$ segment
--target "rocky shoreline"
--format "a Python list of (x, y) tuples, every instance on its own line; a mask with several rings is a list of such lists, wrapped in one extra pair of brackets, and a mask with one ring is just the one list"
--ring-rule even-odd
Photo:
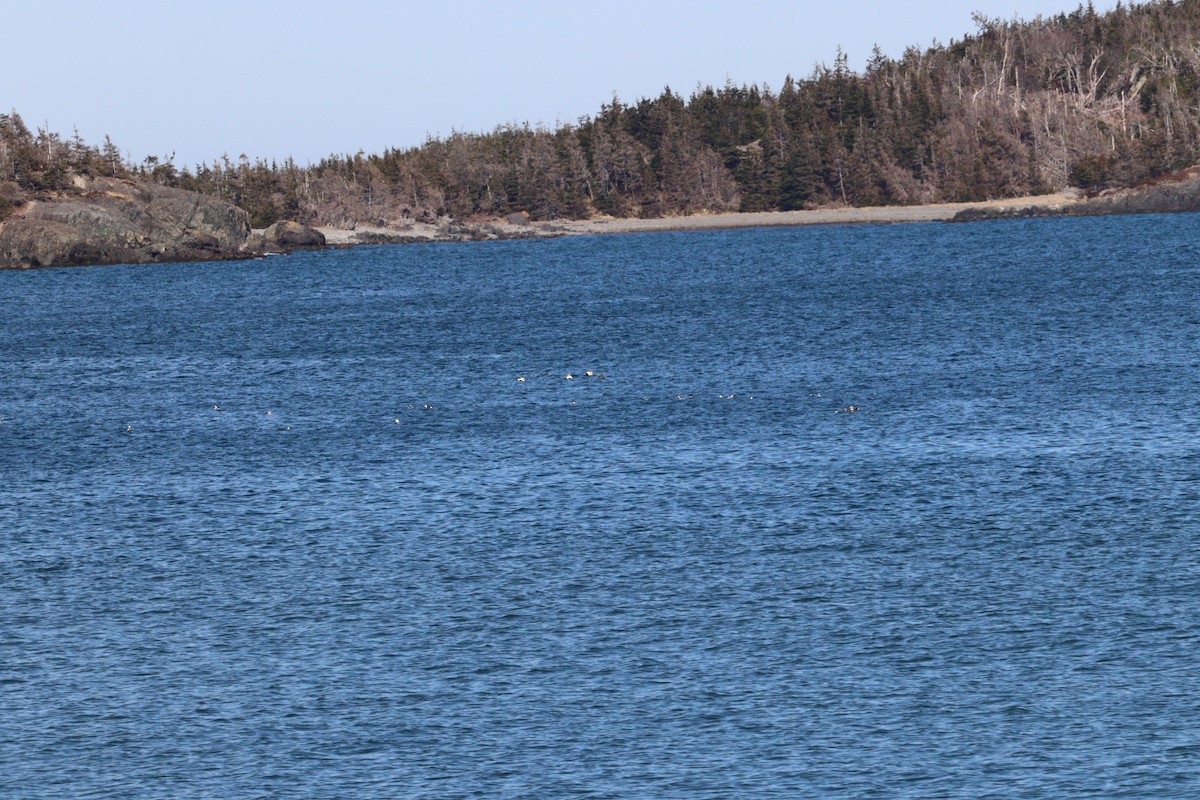
[(302, 249), (380, 244), (481, 241), (642, 232), (840, 224), (875, 224), (940, 221), (955, 222), (1045, 217), (1200, 211), (1200, 165), (1144, 185), (1088, 197), (1074, 190), (1043, 196), (981, 202), (859, 208), (828, 208), (798, 211), (708, 214), (656, 219), (605, 218), (584, 220), (531, 221), (521, 213), (498, 219), (459, 221), (444, 217), (434, 222), (414, 221), (391, 227), (314, 228), (294, 222), (279, 222), (264, 230), (251, 230), (247, 212), (226, 201), (175, 188), (110, 178), (76, 179), (75, 192), (22, 202), (0, 226), (0, 268), (20, 269), (101, 264), (244, 259)]
[(0, 268), (16, 269), (130, 263), (150, 263), (246, 259), (302, 248), (324, 247), (327, 242), (317, 230), (295, 222), (280, 222), (263, 231), (251, 231), (248, 212), (226, 201), (180, 189), (119, 179), (76, 177), (72, 192), (60, 192), (22, 201), (0, 225)]
[(350, 229), (331, 226), (322, 226), (314, 229), (323, 235), (328, 246), (341, 247), (382, 244), (401, 244), (552, 238), (569, 234), (569, 221), (534, 222), (528, 221), (514, 222), (503, 219), (492, 219), (461, 222), (447, 216), (435, 222), (414, 221), (391, 227), (357, 225)]
[(580, 220), (529, 221), (512, 218), (462, 222), (445, 217), (435, 223), (412, 222), (398, 227), (318, 227), (330, 246), (509, 239), (547, 238), (578, 235), (597, 235), (665, 231), (708, 230), (842, 224), (888, 224), (914, 222), (950, 221), (963, 211), (980, 209), (1002, 213), (1009, 208), (1037, 207), (1052, 211), (1077, 201), (1080, 193), (1069, 191), (1050, 195), (996, 201), (854, 208), (842, 207), (792, 211), (721, 213), (659, 218), (620, 218), (608, 217)]
[(105, 178), (75, 179), (74, 192), (26, 200), (0, 226), (0, 265), (17, 268), (123, 263), (226, 259), (240, 256), (250, 234), (247, 212), (227, 202), (155, 184)]

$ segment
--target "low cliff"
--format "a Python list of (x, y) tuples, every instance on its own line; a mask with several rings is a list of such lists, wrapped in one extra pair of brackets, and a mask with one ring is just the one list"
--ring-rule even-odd
[(98, 264), (229, 259), (252, 254), (246, 251), (250, 230), (247, 212), (227, 202), (188, 191), (152, 184), (105, 178), (77, 179), (77, 192), (27, 200), (15, 206), (10, 216), (0, 224), (0, 267), (21, 268)]

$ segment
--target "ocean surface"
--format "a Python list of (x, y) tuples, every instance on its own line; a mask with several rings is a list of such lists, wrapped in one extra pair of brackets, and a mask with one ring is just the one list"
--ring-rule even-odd
[(1194, 798), (1200, 795), (1200, 216), (1165, 216), (668, 233), (513, 242), (369, 247), (239, 262), (0, 272), (0, 798)]

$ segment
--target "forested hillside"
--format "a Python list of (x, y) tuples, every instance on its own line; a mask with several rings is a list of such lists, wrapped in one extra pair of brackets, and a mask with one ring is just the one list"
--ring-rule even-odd
[(1200, 161), (1200, 0), (1159, 0), (1099, 14), (1089, 6), (1054, 17), (1018, 22), (976, 17), (977, 32), (966, 39), (890, 58), (877, 51), (860, 74), (841, 53), (803, 79), (787, 77), (778, 89), (761, 86), (702, 87), (685, 97), (671, 89), (629, 105), (616, 99), (577, 124), (551, 130), (506, 126), (486, 134), (457, 133), (410, 149), (330, 157), (313, 166), (232, 159), (181, 171), (167, 159), (122, 165), (111, 142), (94, 149), (44, 131), (32, 135), (15, 115), (0, 117), (0, 153), (1, 207), (17, 190), (62, 185), (72, 170), (116, 175), (128, 170), (155, 181), (219, 196), (246, 208), (259, 227), (282, 217), (320, 224), (394, 224), (446, 214), (459, 218), (526, 211), (535, 218), (674, 215), (700, 211), (795, 209), (835, 204), (866, 205), (978, 200), (1043, 193), (1072, 184), (1090, 190), (1133, 184)]

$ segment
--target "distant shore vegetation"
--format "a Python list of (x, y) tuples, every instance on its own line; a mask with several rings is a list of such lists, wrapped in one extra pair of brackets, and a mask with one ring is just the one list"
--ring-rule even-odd
[(32, 194), (72, 191), (74, 175), (101, 175), (161, 183), (227, 199), (247, 210), (256, 228), (284, 218), (320, 225), (399, 225), (448, 215), (460, 219), (527, 212), (533, 219), (672, 216), (693, 213), (973, 201), (1047, 193), (1072, 185), (1093, 192), (1140, 182), (1200, 162), (1200, 0), (1155, 0), (1098, 14), (1090, 4), (1053, 17), (1008, 21), (975, 15), (976, 34), (891, 58), (876, 49), (862, 73), (852, 70), (843, 52), (802, 79), (787, 77), (777, 90), (764, 86), (697, 87), (686, 97), (667, 87), (659, 96), (628, 103), (615, 99), (578, 123), (551, 129), (509, 125), (487, 133), (457, 133), (413, 147), (374, 154), (335, 155), (308, 166), (238, 158), (181, 169), (167, 156), (129, 164), (110, 140), (95, 146), (42, 129), (32, 132), (16, 112), (0, 116), (0, 219)]

